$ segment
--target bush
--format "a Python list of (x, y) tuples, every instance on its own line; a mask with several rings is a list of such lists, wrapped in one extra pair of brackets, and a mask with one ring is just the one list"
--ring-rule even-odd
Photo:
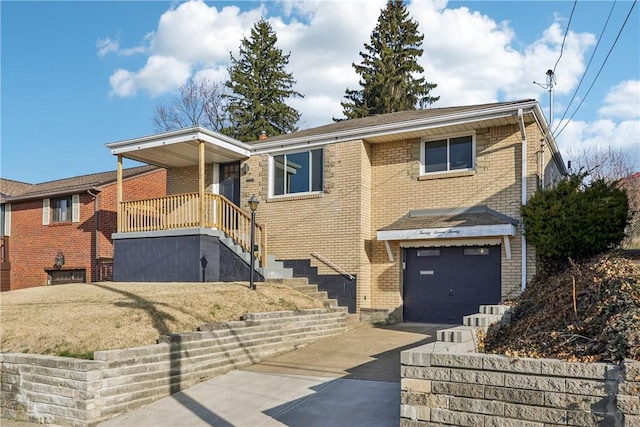
[(625, 228), (629, 220), (629, 205), (626, 191), (618, 188), (617, 182), (608, 183), (603, 179), (592, 180), (587, 186), (582, 183), (588, 174), (581, 172), (564, 177), (555, 188), (540, 189), (532, 196), (527, 205), (520, 207), (527, 240), (535, 246), (538, 256), (554, 261), (565, 261), (569, 259), (583, 259), (605, 252), (621, 242), (625, 236)]

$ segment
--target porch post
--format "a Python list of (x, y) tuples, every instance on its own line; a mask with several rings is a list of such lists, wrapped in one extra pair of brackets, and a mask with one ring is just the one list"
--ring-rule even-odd
[(122, 171), (122, 166), (123, 158), (121, 154), (118, 154), (117, 159), (117, 204), (116, 202), (117, 208), (117, 231), (121, 233), (122, 225), (121, 227), (122, 219), (122, 211), (121, 207), (123, 196)]
[(199, 215), (200, 227), (203, 228), (205, 224), (204, 212), (205, 200), (204, 202), (205, 184), (205, 170), (204, 147), (204, 141), (200, 140), (199, 143)]

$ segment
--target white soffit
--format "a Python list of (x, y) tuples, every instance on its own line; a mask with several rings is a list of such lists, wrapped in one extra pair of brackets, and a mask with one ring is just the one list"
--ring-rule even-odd
[(205, 163), (221, 163), (245, 159), (250, 156), (250, 146), (244, 143), (217, 133), (198, 127), (107, 144), (112, 154), (139, 161), (164, 167), (180, 167), (197, 165), (199, 161), (199, 147), (200, 141), (204, 142)]

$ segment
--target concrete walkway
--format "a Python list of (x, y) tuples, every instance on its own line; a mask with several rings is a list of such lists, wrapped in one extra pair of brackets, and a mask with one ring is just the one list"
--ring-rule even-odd
[(402, 324), (386, 327), (360, 325), (346, 333), (326, 339), (255, 365), (220, 376), (128, 413), (99, 424), (100, 427), (189, 426), (245, 427), (258, 426), (338, 426), (394, 426), (399, 424), (400, 388), (400, 351), (434, 341), (437, 330), (448, 327), (443, 325)]

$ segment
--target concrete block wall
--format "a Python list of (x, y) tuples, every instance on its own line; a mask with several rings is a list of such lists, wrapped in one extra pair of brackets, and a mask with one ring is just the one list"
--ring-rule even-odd
[(42, 423), (76, 426), (89, 426), (149, 403), (236, 368), (242, 367), (322, 338), (344, 332), (346, 325), (346, 308), (332, 308), (248, 314), (240, 321), (202, 325), (199, 331), (160, 337), (159, 344), (137, 348), (94, 352), (95, 360), (89, 361), (48, 356), (0, 353), (2, 417)]
[(491, 354), (437, 351), (432, 344), (401, 353), (401, 426), (406, 427), (454, 425), (452, 426), (515, 426), (540, 427), (565, 425), (572, 426), (640, 426), (640, 361), (625, 361), (623, 368), (615, 364), (601, 363), (578, 363), (549, 359), (517, 359)]
[(617, 406), (624, 416), (625, 426), (640, 426), (640, 362), (631, 360), (625, 360), (623, 366), (623, 381), (618, 385)]

